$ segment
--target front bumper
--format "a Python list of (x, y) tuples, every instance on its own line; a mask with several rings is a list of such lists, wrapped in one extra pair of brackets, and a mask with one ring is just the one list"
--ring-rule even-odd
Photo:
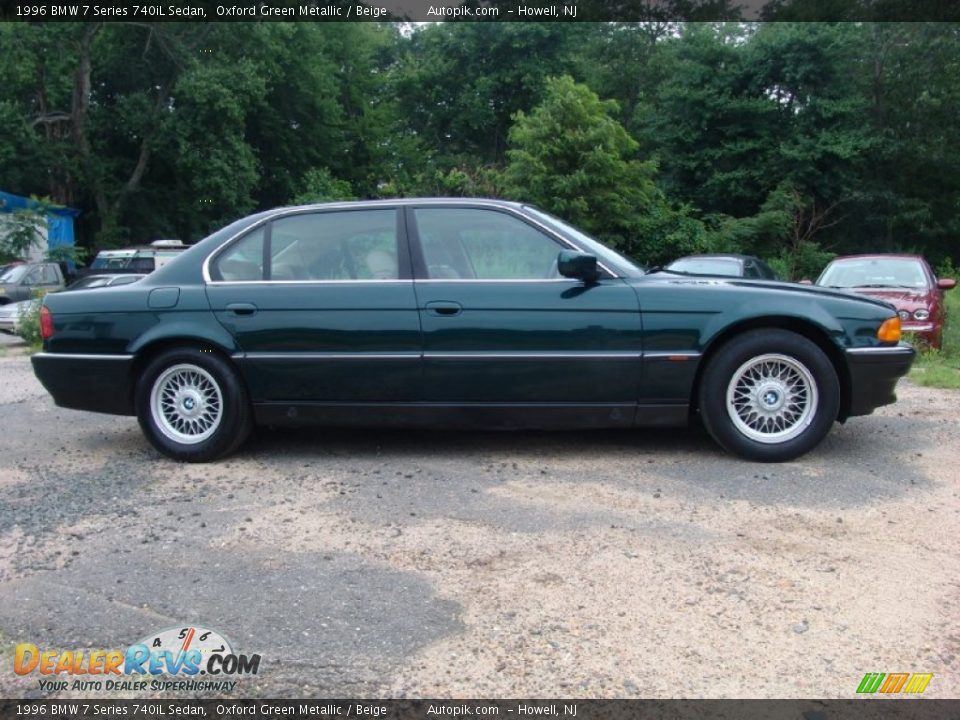
[(914, 360), (916, 353), (913, 347), (904, 343), (894, 346), (883, 346), (846, 349), (846, 354), (851, 384), (849, 416), (868, 415), (878, 407), (896, 402), (895, 387), (899, 379), (907, 374)]
[(33, 355), (31, 360), (35, 374), (59, 407), (96, 412), (123, 415), (135, 415), (133, 398), (132, 355), (108, 355), (53, 353), (40, 352)]

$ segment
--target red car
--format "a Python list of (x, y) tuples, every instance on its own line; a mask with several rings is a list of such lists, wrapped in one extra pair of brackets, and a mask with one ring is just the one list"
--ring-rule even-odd
[(816, 281), (816, 285), (844, 290), (887, 301), (898, 310), (904, 333), (912, 333), (932, 348), (940, 348), (945, 314), (943, 292), (956, 286), (956, 279), (937, 279), (929, 265), (921, 255), (879, 254), (838, 257), (831, 262)]

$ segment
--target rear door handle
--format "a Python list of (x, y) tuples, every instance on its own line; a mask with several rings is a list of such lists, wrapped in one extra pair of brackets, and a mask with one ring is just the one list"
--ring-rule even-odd
[(249, 316), (254, 315), (257, 311), (257, 307), (251, 303), (231, 303), (226, 305), (226, 311), (238, 316)]
[(427, 303), (425, 307), (431, 314), (441, 316), (452, 316), (459, 315), (462, 311), (462, 307), (459, 303), (451, 301), (432, 301)]

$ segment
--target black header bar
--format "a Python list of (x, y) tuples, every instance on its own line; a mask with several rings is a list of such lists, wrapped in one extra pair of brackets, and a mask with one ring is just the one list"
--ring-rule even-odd
[(473, 720), (480, 718), (503, 720), (891, 720), (942, 720), (960, 717), (960, 700), (938, 700), (917, 698), (911, 700), (889, 699), (813, 700), (580, 700), (558, 699), (519, 700), (269, 700), (186, 700), (164, 699), (125, 700), (73, 699), (55, 700), (0, 700), (0, 720), (15, 720), (19, 718), (212, 718), (253, 718), (264, 720)]
[(607, 21), (620, 22), (721, 21), (728, 20), (763, 21), (960, 21), (960, 3), (949, 0), (567, 0), (470, 0), (463, 2), (451, 0), (243, 0), (0, 0), (0, 21), (100, 21), (104, 22), (223, 21), (349, 22), (360, 21), (451, 21), (520, 22)]

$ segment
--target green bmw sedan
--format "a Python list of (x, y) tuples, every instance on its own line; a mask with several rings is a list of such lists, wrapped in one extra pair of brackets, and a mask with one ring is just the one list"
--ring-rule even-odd
[(275, 209), (241, 219), (206, 238), (133, 286), (48, 295), (41, 311), (43, 350), (31, 359), (36, 374), (59, 407), (136, 416), (147, 438), (160, 452), (179, 460), (205, 463), (238, 449), (256, 424), (470, 428), (631, 428), (684, 426), (697, 414), (716, 441), (733, 453), (756, 461), (786, 461), (814, 448), (834, 424), (895, 401), (894, 387), (913, 362), (914, 349), (900, 342), (899, 317), (889, 304), (809, 286), (735, 278), (703, 277), (660, 271), (650, 273), (566, 223), (526, 204), (479, 199), (408, 199), (325, 204)]

